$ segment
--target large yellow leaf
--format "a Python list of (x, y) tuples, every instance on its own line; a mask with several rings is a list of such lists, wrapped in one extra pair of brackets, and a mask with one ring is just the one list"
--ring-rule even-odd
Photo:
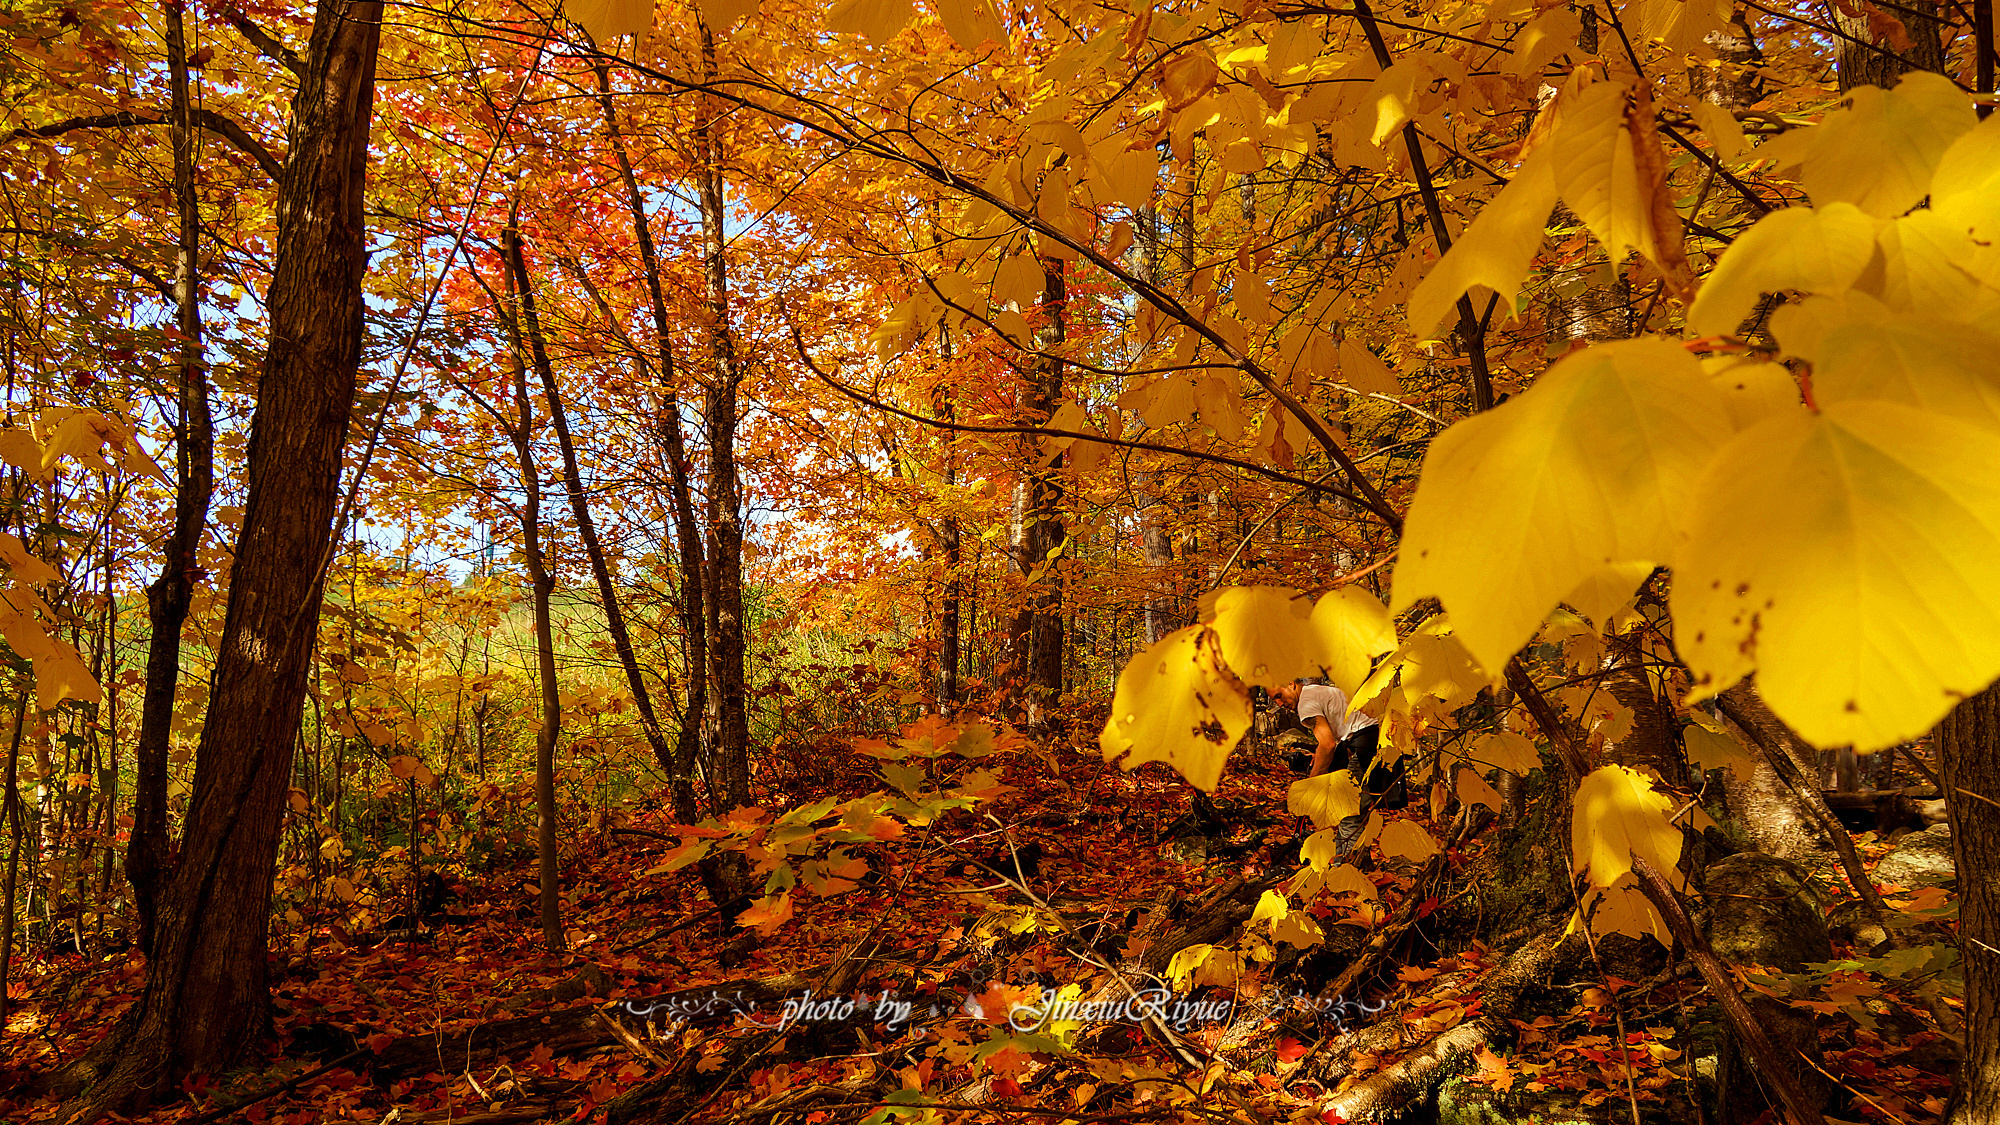
[(1834, 324), (1818, 341), (1812, 359), (1815, 397), (1821, 405), (1856, 399), (1884, 399), (1900, 402), (2000, 431), (2000, 341), (1969, 325), (1922, 315), (1897, 314), (1877, 322), (1847, 321)]
[(1148, 761), (1165, 761), (1199, 789), (1214, 791), (1229, 753), (1251, 725), (1251, 703), (1242, 685), (1221, 666), (1213, 632), (1196, 624), (1172, 633), (1133, 659), (1119, 677), (1112, 704), (1112, 713), (1099, 739), (1105, 757), (1130, 770)]
[(1884, 223), (1876, 236), (1884, 264), (1880, 290), (1883, 300), (1892, 308), (1962, 319), (1977, 296), (1980, 280), (1967, 268), (1976, 268), (1983, 248), (1969, 236), (1964, 222), (1927, 209)]
[(1392, 395), (1401, 394), (1401, 386), (1394, 372), (1360, 341), (1350, 334), (1339, 343), (1340, 380), (1359, 392)]
[(568, 0), (563, 9), (566, 16), (584, 28), (596, 43), (606, 44), (623, 34), (643, 34), (650, 30), (654, 7), (653, 0)]
[(1933, 173), (1951, 142), (1977, 124), (1969, 97), (1944, 76), (1919, 70), (1904, 76), (1892, 91), (1864, 85), (1848, 91), (1850, 108), (1829, 112), (1815, 131), (1812, 146), (1805, 158), (1801, 182), (1817, 206), (1843, 200), (1876, 217), (1889, 219), (1911, 209), (1930, 192)]
[(103, 694), (100, 686), (74, 647), (59, 638), (53, 638), (47, 652), (34, 655), (33, 662), (38, 707), (43, 710), (53, 710), (66, 699), (75, 699), (88, 705), (102, 702)]
[(1764, 293), (1793, 289), (1835, 295), (1854, 286), (1876, 251), (1875, 221), (1848, 203), (1833, 203), (1817, 209), (1789, 208), (1768, 214), (1732, 243), (1703, 284), (1688, 315), (1689, 331), (1705, 336), (1734, 334)]
[(1343, 818), (1358, 814), (1360, 806), (1361, 791), (1350, 771), (1344, 769), (1295, 781), (1288, 787), (1287, 808), (1289, 814), (1307, 816), (1319, 830), (1329, 829)]
[(1220, 591), (1214, 601), (1214, 628), (1225, 663), (1241, 680), (1272, 690), (1302, 677), (1317, 674), (1327, 655), (1320, 635), (1312, 624), (1312, 600), (1295, 590), (1281, 587), (1230, 587)]
[(1932, 180), (1930, 210), (1949, 226), (1968, 235), (1973, 248), (1957, 263), (1992, 286), (2000, 286), (2000, 116), (1990, 116), (1973, 129), (1959, 136), (1943, 154)]
[(1473, 741), (1470, 753), (1476, 762), (1502, 769), (1524, 778), (1533, 770), (1541, 767), (1542, 763), (1534, 743), (1521, 734), (1509, 731), (1493, 731), (1482, 735)]
[(1461, 805), (1483, 804), (1496, 813), (1503, 811), (1505, 802), (1498, 792), (1477, 772), (1468, 768), (1458, 770), (1455, 779), (1456, 795)]
[(1385, 856), (1405, 858), (1420, 862), (1427, 860), (1440, 850), (1436, 839), (1414, 820), (1399, 819), (1385, 824), (1377, 845)]
[(895, 36), (910, 20), (914, 13), (913, 0), (839, 0), (828, 14), (827, 29), (836, 33), (862, 34), (877, 42), (883, 42)]
[(1657, 259), (1651, 220), (1652, 196), (1640, 170), (1631, 133), (1625, 128), (1628, 88), (1619, 82), (1600, 82), (1585, 88), (1565, 102), (1552, 141), (1553, 175), (1560, 197), (1606, 248), (1612, 263), (1621, 263), (1628, 249), (1637, 248), (1646, 258)]
[(1644, 859), (1658, 871), (1671, 876), (1679, 860), (1683, 832), (1669, 820), (1674, 806), (1673, 798), (1654, 789), (1650, 777), (1621, 765), (1607, 765), (1593, 771), (1580, 782), (1574, 800), (1571, 826), (1573, 861), (1579, 871), (1587, 872), (1590, 886), (1608, 888), (1630, 872), (1634, 855)]
[(17, 537), (9, 533), (0, 532), (0, 562), (4, 562), (15, 580), (32, 585), (56, 581), (60, 576), (56, 570), (43, 560), (31, 554)]
[(1668, 562), (1688, 490), (1730, 432), (1720, 395), (1691, 354), (1663, 340), (1643, 339), (1591, 347), (1557, 362), (1530, 390), (1506, 404), (1458, 423), (1433, 441), (1405, 527), (1391, 608), (1399, 612), (1428, 595), (1438, 595), (1450, 615), (1453, 630), (1481, 667), (1498, 670), (1532, 635), (1557, 602), (1608, 565)]
[(1356, 586), (1347, 586), (1332, 591), (1322, 597), (1312, 611), (1311, 623), (1321, 638), (1328, 678), (1352, 699), (1370, 670), (1372, 658), (1395, 649), (1397, 642), (1394, 627), (1386, 607), (1370, 593)]
[(1957, 702), (2000, 676), (2000, 461), (2000, 432), (1893, 401), (1874, 399), (1826, 403), (1821, 413), (1778, 415), (1737, 436), (1718, 456), (1696, 491), (1690, 539), (1677, 556), (1672, 602), (1678, 649), (1698, 678), (1695, 699), (1714, 695), (1755, 667), (1760, 693), (1778, 715), (1816, 746), (1854, 745), (1864, 752), (1925, 733)]
[(1394, 64), (1377, 76), (1364, 96), (1364, 103), (1375, 115), (1369, 144), (1379, 145), (1395, 132), (1409, 122), (1414, 115), (1415, 87), (1421, 69), (1416, 62), (1406, 61)]
[(949, 36), (962, 48), (970, 52), (977, 52), (988, 43), (1005, 43), (1005, 31), (989, 0), (931, 0)]
[[(1665, 923), (1642, 890), (1638, 887), (1636, 876), (1628, 874), (1610, 888), (1593, 888), (1585, 895), (1583, 905), (1590, 914), (1590, 930), (1599, 937), (1620, 933), (1636, 938), (1650, 937), (1670, 948), (1672, 944), (1671, 935)], [(1579, 921), (1573, 916), (1566, 933), (1577, 931)]]
[(1547, 221), (1559, 195), (1547, 145), (1536, 148), (1516, 171), (1513, 179), (1479, 214), (1411, 293), (1407, 303), (1408, 323), (1414, 335), (1431, 338), (1460, 295), (1479, 285), (1497, 292), (1507, 315), (1511, 315), (1519, 289), (1544, 238)]
[(1139, 211), (1151, 204), (1158, 183), (1160, 163), (1158, 151), (1149, 143), (1135, 148), (1125, 148), (1122, 134), (1115, 134), (1094, 149), (1092, 154), (1097, 160), (1110, 190), (1111, 200)]
[(758, 10), (760, 0), (698, 0), (703, 21), (710, 30), (718, 34), (725, 32), (741, 19)]
[(1747, 749), (1718, 723), (1700, 712), (1691, 715), (1693, 722), (1682, 730), (1682, 738), (1688, 759), (1699, 771), (1728, 768), (1741, 777), (1748, 778), (1753, 762)]

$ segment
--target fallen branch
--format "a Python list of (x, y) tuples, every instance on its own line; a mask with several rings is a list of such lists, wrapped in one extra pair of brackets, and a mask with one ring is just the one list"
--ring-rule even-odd
[(1758, 1065), (1760, 1075), (1775, 1089), (1792, 1125), (1825, 1125), (1822, 1115), (1809, 1101), (1789, 1063), (1742, 1000), (1732, 977), (1682, 910), (1678, 896), (1659, 871), (1635, 855), (1632, 869), (1639, 878), (1641, 888), (1693, 961), (1719, 1003), (1738, 1038)]

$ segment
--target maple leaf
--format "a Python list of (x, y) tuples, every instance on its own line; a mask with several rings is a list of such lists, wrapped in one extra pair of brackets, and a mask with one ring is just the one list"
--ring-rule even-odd
[(1278, 1062), (1289, 1064), (1295, 1064), (1311, 1050), (1308, 1045), (1302, 1041), (1291, 1037), (1282, 1037), (1279, 1041), (1274, 1054)]

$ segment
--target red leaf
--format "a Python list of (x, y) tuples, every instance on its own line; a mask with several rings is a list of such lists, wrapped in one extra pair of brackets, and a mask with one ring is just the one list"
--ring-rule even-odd
[(1308, 1045), (1289, 1036), (1280, 1040), (1276, 1053), (1277, 1060), (1286, 1063), (1295, 1063), (1309, 1051)]
[(1427, 917), (1442, 905), (1438, 896), (1432, 895), (1425, 899), (1417, 908), (1416, 917), (1420, 919)]
[(1013, 1097), (1020, 1096), (1023, 1091), (1021, 1086), (1012, 1078), (1000, 1077), (993, 1080), (991, 1086), (992, 1091), (995, 1095), (1003, 1097)]

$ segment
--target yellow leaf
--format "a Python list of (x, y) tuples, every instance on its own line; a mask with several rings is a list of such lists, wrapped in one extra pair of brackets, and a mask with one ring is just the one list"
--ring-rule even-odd
[(879, 43), (891, 39), (908, 24), (914, 13), (913, 0), (842, 0), (830, 10), (827, 23), (828, 29), (834, 33), (861, 34)]
[(1853, 744), (1864, 753), (1926, 732), (1959, 700), (2000, 677), (2000, 480), (2000, 432), (1889, 400), (1854, 400), (1825, 404), (1820, 414), (1779, 415), (1740, 434), (1719, 454), (1696, 490), (1690, 539), (1678, 554), (1672, 602), (1677, 645), (1698, 679), (1693, 699), (1706, 698), (1757, 668), (1759, 691), (1775, 712), (1815, 746)]
[(1159, 86), (1169, 111), (1177, 112), (1193, 104), (1214, 87), (1220, 72), (1214, 60), (1198, 48), (1177, 56), (1163, 65), (1159, 73)]
[(64, 700), (73, 699), (86, 704), (99, 704), (103, 697), (102, 689), (75, 648), (61, 638), (51, 638), (47, 650), (32, 657), (38, 707), (43, 711), (55, 710)]
[(760, 934), (769, 935), (790, 920), (794, 913), (790, 889), (774, 895), (767, 895), (752, 902), (737, 918), (738, 925), (757, 929)]
[(1978, 123), (1971, 101), (1948, 78), (1924, 70), (1906, 74), (1892, 91), (1864, 85), (1848, 91), (1849, 108), (1829, 112), (1814, 133), (1814, 142), (1806, 157), (1800, 181), (1817, 207), (1842, 200), (1877, 218), (1892, 218), (1912, 208), (1930, 192), (1933, 175), (1944, 153), (1958, 137)]
[(1701, 336), (1733, 335), (1764, 293), (1793, 289), (1824, 294), (1842, 293), (1857, 282), (1876, 251), (1875, 221), (1848, 203), (1834, 203), (1817, 209), (1789, 208), (1766, 215), (1729, 246), (1701, 288), (1688, 317), (1689, 330)]
[(1883, 223), (1876, 236), (1883, 263), (1880, 294), (1890, 307), (1962, 320), (1974, 306), (1980, 294), (1980, 279), (1967, 270), (1977, 266), (1983, 248), (1968, 236), (1965, 222), (1926, 209)]
[(1149, 143), (1135, 148), (1122, 148), (1120, 135), (1115, 135), (1104, 144), (1115, 150), (1103, 156), (1093, 150), (1110, 191), (1111, 200), (1136, 210), (1150, 206), (1157, 187), (1160, 163), (1157, 149)]
[(1421, 69), (1416, 62), (1405, 61), (1393, 65), (1376, 77), (1365, 95), (1363, 104), (1373, 111), (1375, 119), (1369, 144), (1378, 146), (1414, 117), (1415, 85)]
[(1333, 590), (1321, 598), (1312, 613), (1312, 625), (1320, 636), (1329, 679), (1352, 699), (1368, 674), (1374, 657), (1395, 650), (1397, 642), (1394, 627), (1386, 606), (1364, 589), (1351, 585)]
[(1502, 769), (1521, 777), (1543, 765), (1538, 752), (1532, 741), (1520, 734), (1509, 731), (1494, 731), (1481, 735), (1472, 742), (1471, 757), (1481, 763)]
[(1693, 722), (1682, 730), (1682, 738), (1689, 761), (1701, 771), (1728, 768), (1744, 779), (1749, 776), (1753, 762), (1746, 748), (1716, 721), (1697, 711), (1691, 715)]
[(977, 53), (988, 43), (1005, 44), (1005, 31), (989, 0), (932, 0), (948, 35), (963, 49)]
[[(1592, 888), (1585, 896), (1584, 907), (1590, 914), (1592, 932), (1600, 936), (1621, 933), (1636, 938), (1651, 937), (1670, 948), (1672, 939), (1664, 921), (1637, 885), (1635, 876), (1628, 874), (1610, 888)], [(1573, 917), (1569, 932), (1575, 932), (1576, 925)]]
[(1562, 601), (1574, 608), (1601, 630), (1616, 612), (1631, 602), (1636, 591), (1653, 570), (1652, 563), (1640, 561), (1613, 564), (1599, 570), (1579, 583)]
[(1254, 272), (1237, 269), (1232, 282), (1232, 295), (1239, 313), (1250, 322), (1261, 324), (1271, 323), (1275, 318), (1270, 287), (1264, 279)]
[(1628, 249), (1637, 248), (1646, 258), (1657, 258), (1651, 224), (1651, 191), (1641, 175), (1633, 140), (1626, 126), (1628, 89), (1620, 82), (1600, 82), (1585, 88), (1566, 101), (1552, 141), (1553, 176), (1562, 199), (1606, 248), (1612, 263), (1621, 263)]
[(99, 470), (110, 468), (98, 452), (107, 440), (108, 421), (100, 415), (85, 411), (70, 412), (55, 425), (43, 448), (41, 469), (45, 470), (53, 467), (61, 456), (69, 456)]
[(1393, 610), (1399, 612), (1430, 594), (1441, 598), (1457, 634), (1480, 667), (1498, 669), (1528, 640), (1558, 601), (1609, 564), (1667, 562), (1684, 518), (1685, 494), (1729, 434), (1719, 395), (1691, 354), (1662, 340), (1642, 339), (1591, 347), (1558, 361), (1530, 390), (1502, 406), (1457, 423), (1433, 441), (1407, 521), (1394, 582)]
[[(1776, 363), (1733, 357), (1703, 360), (1703, 369), (1709, 373), (1710, 381), (1720, 391), (1733, 429), (1740, 431), (1776, 413), (1799, 410), (1803, 406), (1797, 382), (1792, 372)], [(1775, 334), (1777, 320), (1774, 316), (1773, 329)]]
[(1504, 801), (1499, 793), (1475, 771), (1470, 769), (1460, 769), (1457, 773), (1455, 786), (1457, 798), (1462, 805), (1483, 804), (1497, 813), (1504, 809)]
[(1815, 341), (1812, 352), (1803, 357), (1812, 361), (1815, 398), (1822, 406), (1837, 402), (1867, 399), (1899, 402), (2000, 431), (2000, 341), (1970, 326), (1926, 316), (1893, 313), (1879, 321), (1843, 320)]
[(28, 552), (20, 540), (12, 534), (0, 532), (0, 561), (5, 563), (16, 580), (31, 585), (57, 581), (60, 576), (49, 564)]
[(398, 779), (407, 780), (414, 778), (421, 764), (416, 758), (406, 755), (398, 755), (390, 758), (389, 765), (392, 774)]
[(1395, 374), (1369, 349), (1351, 335), (1342, 340), (1339, 346), (1341, 380), (1357, 391), (1395, 396), (1401, 393), (1401, 387)]
[(1214, 629), (1225, 663), (1242, 681), (1272, 690), (1307, 675), (1315, 675), (1328, 659), (1324, 644), (1312, 621), (1312, 600), (1296, 591), (1280, 587), (1230, 587), (1220, 591), (1214, 602)]
[(1741, 125), (1730, 111), (1713, 102), (1701, 101), (1694, 106), (1694, 116), (1716, 157), (1722, 161), (1732, 161), (1744, 151), (1746, 143)]
[(1990, 286), (2000, 286), (2000, 118), (1989, 117), (1973, 129), (1959, 136), (1943, 154), (1932, 180), (1930, 212), (1951, 227), (1970, 236), (1966, 239), (1975, 247), (1958, 263)]
[(1106, 760), (1117, 760), (1128, 771), (1148, 761), (1165, 761), (1201, 790), (1214, 791), (1229, 753), (1251, 725), (1251, 706), (1243, 686), (1221, 666), (1213, 632), (1196, 624), (1172, 633), (1133, 659), (1118, 678), (1110, 717), (1099, 739)]
[(1118, 401), (1119, 407), (1136, 414), (1151, 428), (1161, 428), (1191, 420), (1194, 410), (1193, 386), (1186, 378), (1164, 377), (1121, 394)]
[[(1272, 924), (1273, 940), (1301, 948), (1323, 944), (1325, 939), (1324, 930), (1310, 913), (1295, 912)], [(1226, 985), (1234, 982), (1224, 979), (1211, 982)]]
[(346, 903), (354, 903), (358, 897), (355, 889), (350, 881), (344, 877), (336, 876), (329, 881), (329, 889), (334, 896)]
[(1573, 801), (1571, 853), (1579, 870), (1587, 873), (1591, 886), (1605, 889), (1632, 871), (1633, 856), (1643, 858), (1656, 870), (1670, 877), (1680, 857), (1683, 832), (1668, 819), (1673, 810), (1673, 799), (1655, 790), (1650, 777), (1621, 765), (1606, 765), (1590, 773), (1580, 783)]
[(565, 15), (584, 29), (597, 44), (608, 44), (620, 35), (629, 34), (643, 35), (652, 28), (653, 0), (567, 0), (563, 9)]
[(28, 431), (19, 429), (0, 430), (0, 459), (30, 475), (40, 479), (46, 478), (42, 446)]
[(1239, 442), (1243, 439), (1246, 420), (1243, 413), (1240, 390), (1233, 377), (1207, 375), (1194, 380), (1194, 401), (1203, 423), (1214, 429), (1219, 437), (1228, 442)]
[(1414, 288), (1407, 302), (1408, 324), (1419, 338), (1430, 339), (1462, 293), (1482, 285), (1499, 295), (1503, 314), (1510, 317), (1522, 282), (1544, 238), (1547, 221), (1558, 197), (1553, 161), (1546, 145), (1534, 149), (1506, 187), (1483, 209), (1446, 254)]
[(729, 30), (735, 23), (758, 9), (760, 0), (698, 0), (703, 22), (712, 32), (720, 34)]
[(1511, 41), (1512, 53), (1501, 66), (1502, 73), (1519, 77), (1540, 74), (1551, 60), (1574, 47), (1578, 35), (1582, 29), (1582, 22), (1575, 12), (1565, 7), (1558, 7), (1544, 13), (1522, 28)]
[(1002, 260), (995, 271), (993, 286), (993, 297), (996, 302), (1009, 303), (1024, 309), (1034, 305), (1040, 296), (1046, 283), (1046, 273), (1042, 265), (1030, 254), (1022, 253), (1009, 256)]
[(1260, 897), (1259, 901), (1247, 925), (1253, 927), (1262, 921), (1281, 919), (1291, 913), (1291, 907), (1285, 895), (1273, 890), (1265, 890)]
[(1337, 895), (1344, 893), (1352, 893), (1361, 901), (1379, 901), (1379, 892), (1374, 882), (1366, 875), (1350, 864), (1343, 864), (1328, 869), (1322, 882), (1322, 893)]
[(1307, 816), (1318, 829), (1329, 830), (1342, 819), (1360, 813), (1360, 789), (1350, 771), (1344, 769), (1294, 781), (1288, 788), (1287, 809), (1290, 814)]
[(1204, 965), (1219, 950), (1209, 943), (1195, 943), (1175, 953), (1167, 966), (1166, 975), (1177, 989), (1183, 987), (1187, 979)]
[(1400, 819), (1387, 823), (1383, 828), (1377, 845), (1385, 856), (1407, 858), (1421, 863), (1440, 851), (1435, 838), (1414, 820)]

